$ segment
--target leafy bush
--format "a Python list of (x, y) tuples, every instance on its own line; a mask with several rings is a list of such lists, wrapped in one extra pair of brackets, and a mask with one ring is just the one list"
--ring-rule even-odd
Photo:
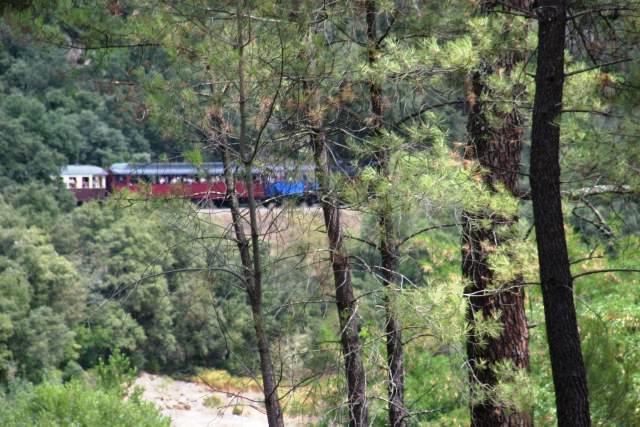
[(116, 390), (105, 390), (91, 387), (80, 381), (73, 381), (67, 384), (43, 383), (34, 387), (27, 387), (8, 396), (0, 397), (0, 425), (7, 427), (40, 426), (44, 427), (63, 426), (109, 427), (116, 426), (155, 427), (170, 426), (170, 420), (159, 413), (153, 405), (135, 398), (124, 401)]
[(211, 395), (206, 397), (203, 401), (203, 405), (206, 407), (215, 409), (216, 408), (217, 408), (223, 404), (223, 401), (218, 397), (214, 395)]
[(107, 391), (111, 391), (120, 394), (123, 398), (127, 388), (135, 378), (136, 374), (135, 370), (131, 365), (131, 363), (127, 357), (121, 354), (117, 349), (111, 356), (106, 364), (101, 358), (96, 369), (98, 387)]

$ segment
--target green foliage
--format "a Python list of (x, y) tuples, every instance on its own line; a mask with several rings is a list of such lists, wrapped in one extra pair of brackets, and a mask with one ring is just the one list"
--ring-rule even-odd
[(492, 398), (496, 404), (505, 406), (511, 410), (516, 410), (524, 412), (531, 412), (534, 408), (536, 400), (536, 390), (532, 383), (532, 380), (528, 372), (516, 368), (509, 362), (502, 362), (492, 368), (495, 372), (498, 383), (497, 387), (492, 392)]
[(120, 391), (123, 398), (131, 382), (135, 379), (136, 373), (135, 369), (131, 365), (131, 361), (117, 349), (111, 354), (107, 364), (101, 358), (95, 368), (97, 379), (96, 384), (98, 388), (107, 391)]
[(420, 401), (418, 406), (415, 402), (412, 409), (417, 412), (416, 421), (418, 425), (438, 426), (457, 425), (465, 425), (469, 423), (469, 415), (466, 406), (467, 400), (464, 386), (466, 379), (457, 364), (461, 361), (460, 355), (447, 355), (445, 348), (442, 354), (436, 355), (418, 351), (408, 353), (409, 357), (407, 361), (407, 380), (406, 385), (407, 401), (412, 402)]
[(8, 179), (2, 187), (1, 193), (4, 197), (7, 203), (13, 206), (16, 215), (25, 219), (29, 225), (33, 225), (45, 231), (50, 231), (56, 224), (57, 219), (64, 214), (72, 210), (75, 205), (75, 200), (70, 192), (57, 183), (46, 185), (41, 182), (29, 182), (23, 185), (11, 183)]
[[(110, 83), (104, 88), (93, 83), (98, 74), (103, 74), (99, 79), (110, 80), (109, 72), (101, 72), (101, 62), (83, 58), (75, 64), (73, 52), (58, 48), (36, 46), (28, 36), (15, 31), (0, 19), (0, 93), (4, 95), (0, 99), (0, 160), (5, 166), (0, 175), (20, 184), (30, 180), (49, 181), (56, 175), (60, 166), (72, 163), (81, 163), (107, 166), (117, 161), (150, 159), (152, 147), (161, 152), (167, 144), (146, 121), (140, 122), (138, 118), (145, 111), (143, 105), (121, 88)], [(121, 57), (117, 67), (130, 59)]]
[(215, 409), (221, 406), (223, 403), (222, 399), (212, 394), (212, 395), (206, 397), (203, 401), (203, 405), (206, 407), (210, 408)]
[(0, 299), (3, 303), (2, 330), (0, 337), (0, 374), (4, 380), (20, 375), (33, 380), (41, 380), (47, 371), (60, 368), (77, 357), (77, 350), (75, 346), (73, 328), (83, 317), (86, 295), (81, 279), (73, 264), (57, 253), (43, 232), (35, 228), (25, 228), (25, 224), (11, 219), (12, 209), (0, 202)]
[(157, 410), (152, 404), (133, 399), (123, 401), (120, 394), (112, 391), (92, 387), (79, 381), (73, 381), (67, 384), (51, 383), (45, 383), (32, 387), (27, 387), (7, 396), (0, 396), (0, 424), (9, 427), (30, 426), (47, 427), (72, 425), (85, 427), (116, 426), (147, 427), (170, 426), (170, 419), (159, 414)]
[(38, 307), (30, 312), (28, 317), (16, 324), (15, 333), (14, 354), (19, 361), (18, 368), (20, 375), (33, 381), (41, 381), (47, 370), (62, 366), (63, 362), (75, 359), (74, 334), (69, 329), (61, 316), (57, 314), (49, 307)]

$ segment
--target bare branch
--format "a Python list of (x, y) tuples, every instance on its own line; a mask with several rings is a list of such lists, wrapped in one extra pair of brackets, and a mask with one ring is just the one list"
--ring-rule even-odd
[(603, 273), (614, 272), (623, 272), (636, 273), (640, 273), (640, 269), (628, 268), (612, 268), (610, 269), (591, 270), (589, 271), (583, 272), (573, 276), (572, 279), (575, 280), (578, 278), (583, 277), (590, 275)]
[(572, 200), (581, 200), (586, 197), (609, 194), (637, 194), (639, 191), (628, 185), (617, 185), (596, 185), (573, 190), (563, 191), (562, 195)]
[(608, 63), (597, 64), (593, 66), (578, 70), (567, 73), (565, 73), (565, 78), (566, 78), (582, 73), (590, 71), (604, 67), (617, 64), (629, 62), (636, 60), (632, 58), (624, 58), (618, 60), (607, 62)]
[(424, 228), (419, 230), (404, 238), (398, 243), (398, 247), (400, 247), (401, 246), (414, 237), (418, 236), (418, 235), (428, 231), (445, 228), (456, 227), (461, 225), (463, 224), (457, 223), (452, 223), (450, 224), (444, 224), (427, 227)]

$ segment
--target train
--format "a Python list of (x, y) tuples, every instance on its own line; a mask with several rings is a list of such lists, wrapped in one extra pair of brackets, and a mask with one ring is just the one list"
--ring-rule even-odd
[[(126, 190), (153, 198), (178, 198), (187, 199), (209, 206), (223, 206), (227, 201), (227, 189), (224, 177), (224, 168), (222, 162), (209, 162), (196, 165), (188, 163), (174, 162), (161, 162), (157, 163), (115, 163), (106, 169), (92, 165), (67, 165), (60, 169), (60, 177), (64, 186), (72, 192), (78, 204), (94, 200), (104, 200), (111, 194)], [(303, 164), (295, 166), (271, 165), (252, 169), (254, 196), (258, 202), (280, 204), (285, 200), (292, 199), (299, 203), (315, 204), (318, 186), (312, 165)], [(236, 193), (241, 202), (247, 202), (248, 193), (244, 182), (236, 171)]]

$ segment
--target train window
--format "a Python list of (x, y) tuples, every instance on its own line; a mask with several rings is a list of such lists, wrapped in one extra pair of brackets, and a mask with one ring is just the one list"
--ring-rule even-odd
[(93, 176), (92, 179), (92, 183), (91, 188), (96, 188), (94, 189), (100, 188), (100, 184), (99, 182), (100, 178), (96, 176)]
[(82, 188), (90, 188), (90, 178), (88, 177), (82, 177)]
[(75, 189), (77, 186), (77, 182), (75, 177), (70, 177), (68, 181), (68, 187), (71, 189)]

